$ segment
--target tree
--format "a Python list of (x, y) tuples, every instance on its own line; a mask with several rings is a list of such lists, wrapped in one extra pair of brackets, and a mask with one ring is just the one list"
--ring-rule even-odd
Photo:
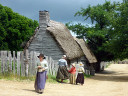
[(33, 33), (37, 26), (38, 26), (38, 22), (34, 20), (34, 21), (26, 17), (12, 11), (12, 9), (5, 6), (2, 6), (0, 3), (0, 50), (5, 50), (18, 51), (23, 49), (20, 47), (21, 43), (28, 40)]
[(128, 2), (125, 1), (125, 3), (121, 3), (119, 7), (118, 5), (117, 11), (114, 16), (113, 19), (112, 23), (112, 27), (110, 29), (109, 35), (111, 36), (111, 40), (109, 40), (108, 45), (107, 43), (108, 47), (107, 50), (111, 52), (113, 55), (114, 53), (114, 55), (116, 59), (120, 59), (122, 60), (128, 58)]
[(112, 26), (111, 21), (112, 23), (112, 18), (115, 13), (116, 8), (119, 4), (120, 3), (115, 3), (115, 1), (112, 5), (110, 2), (106, 1), (103, 5), (98, 4), (97, 6), (90, 6), (89, 4), (88, 8), (84, 9), (85, 8), (81, 8), (81, 10), (76, 13), (75, 16), (81, 16), (85, 17), (85, 22), (87, 19), (91, 19), (93, 25), (94, 24), (96, 25), (91, 27), (90, 27), (83, 25), (79, 23), (80, 24), (74, 24), (76, 25), (69, 23), (66, 24), (70, 30), (71, 30), (77, 34), (77, 37), (81, 38), (85, 37), (87, 40), (88, 45), (89, 45), (96, 57), (98, 61), (97, 65), (99, 66), (96, 68), (96, 71), (99, 71), (100, 65), (99, 67), (101, 61), (110, 61), (114, 59), (114, 57), (113, 53), (107, 50), (108, 41), (110, 40), (109, 29)]
[(114, 2), (112, 5), (110, 2), (106, 1), (103, 5), (98, 4), (97, 6), (92, 6), (92, 8), (89, 4), (88, 8), (84, 9), (86, 8), (81, 8), (81, 10), (76, 13), (75, 16), (81, 16), (85, 17), (85, 21), (86, 20), (90, 18), (92, 22), (92, 24), (95, 23), (95, 27), (99, 28), (100, 29), (107, 28), (105, 27), (110, 26), (110, 21), (112, 16), (113, 18), (113, 13), (115, 12), (116, 6), (119, 4)]
[(88, 45), (89, 45), (97, 58), (98, 62), (98, 65), (102, 60), (105, 61), (115, 60), (119, 59), (122, 60), (128, 58), (128, 0), (124, 0), (123, 3), (117, 3), (115, 2), (111, 4), (111, 3), (106, 1), (104, 4), (95, 6), (87, 6), (89, 7), (85, 9), (83, 8), (74, 15), (77, 16), (81, 16), (85, 17), (85, 21), (86, 20), (90, 18), (92, 22), (92, 24), (95, 24), (95, 26), (93, 26), (89, 27), (81, 24), (71, 24), (67, 23), (68, 28), (77, 34), (79, 38), (83, 38), (83, 36), (85, 36), (87, 40)]

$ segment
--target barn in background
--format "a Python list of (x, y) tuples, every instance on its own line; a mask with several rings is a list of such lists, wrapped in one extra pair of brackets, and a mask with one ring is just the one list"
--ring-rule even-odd
[(33, 35), (26, 44), (24, 50), (28, 49), (30, 53), (30, 51), (34, 51), (45, 54), (47, 56), (53, 57), (52, 58), (53, 60), (58, 61), (62, 56), (62, 55), (66, 54), (67, 56), (67, 58), (68, 64), (75, 63), (77, 63), (81, 61), (84, 63), (85, 67), (85, 69), (91, 70), (95, 70), (94, 69), (92, 65), (93, 64), (97, 62), (97, 61), (94, 55), (88, 47), (86, 43), (83, 39), (78, 39), (73, 37), (68, 29), (64, 24), (51, 20), (50, 21), (49, 12), (47, 11), (39, 11), (39, 26), (35, 31)]

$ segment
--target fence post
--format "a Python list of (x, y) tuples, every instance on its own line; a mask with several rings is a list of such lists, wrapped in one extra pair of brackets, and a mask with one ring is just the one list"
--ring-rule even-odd
[(55, 63), (53, 59), (52, 62), (53, 63), (52, 66), (52, 70), (53, 72), (52, 73), (55, 77)]
[(28, 62), (29, 64), (28, 59), (28, 53), (29, 55), (28, 50), (26, 50), (25, 53), (25, 76), (28, 77), (28, 71), (29, 65)]
[(37, 62), (39, 62), (39, 58), (36, 56), (39, 56), (40, 53), (33, 52), (35, 53), (35, 55), (34, 59), (35, 57), (34, 61), (35, 59), (34, 63), (35, 61), (34, 65), (34, 76), (37, 71), (37, 68), (36, 70), (35, 66), (37, 66)]
[(32, 74), (33, 76), (35, 73), (35, 52), (33, 50), (31, 54), (32, 54), (32, 71), (33, 69)]
[(50, 67), (49, 65), (50, 69), (50, 73), (52, 76), (52, 58), (50, 56), (49, 61), (50, 61), (49, 63)]
[(15, 64), (16, 62), (15, 51), (13, 51), (13, 73), (15, 76)]
[(17, 52), (17, 75), (20, 76), (20, 52)]
[(21, 56), (20, 60), (21, 58), (21, 76), (25, 76), (25, 68), (24, 59), (24, 55), (23, 50), (20, 55), (21, 55), (20, 58)]
[(5, 72), (8, 72), (8, 61), (7, 63), (8, 60), (7, 51), (4, 51), (4, 60), (5, 68)]
[[(1, 54), (1, 50), (0, 52), (0, 67), (1, 68), (2, 61)], [(1, 69), (0, 69), (0, 73), (1, 73)]]
[(33, 52), (31, 50), (30, 54), (29, 67), (29, 76), (32, 76), (33, 75), (32, 72), (33, 71), (32, 66), (33, 62), (32, 64), (33, 60), (32, 62)]
[(1, 73), (4, 73), (4, 59), (3, 61), (4, 55), (2, 50), (1, 53)]
[(12, 72), (12, 58), (11, 51), (8, 51), (9, 63), (9, 72)]

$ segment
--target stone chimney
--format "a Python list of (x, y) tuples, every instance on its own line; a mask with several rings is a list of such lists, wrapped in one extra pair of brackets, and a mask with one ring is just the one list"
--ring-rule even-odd
[(50, 17), (49, 16), (49, 12), (45, 10), (43, 11), (39, 11), (39, 27), (42, 28), (40, 27), (45, 27), (49, 26)]

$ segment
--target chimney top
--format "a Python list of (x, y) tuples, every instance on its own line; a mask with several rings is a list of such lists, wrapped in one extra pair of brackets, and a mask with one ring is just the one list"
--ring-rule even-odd
[(39, 11), (39, 26), (41, 27), (45, 27), (49, 26), (50, 17), (49, 16), (49, 11), (43, 10), (45, 11)]
[(46, 10), (42, 10), (44, 11), (38, 11), (41, 12), (50, 12)]

